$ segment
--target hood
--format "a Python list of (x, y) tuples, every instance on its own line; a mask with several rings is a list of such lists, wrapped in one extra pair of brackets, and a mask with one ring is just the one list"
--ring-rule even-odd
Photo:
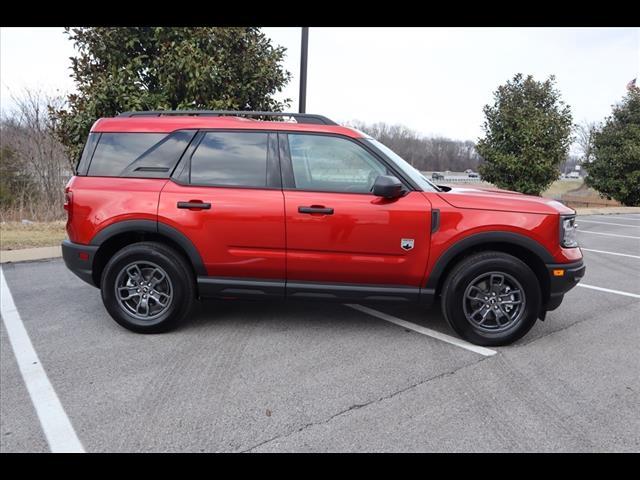
[(449, 191), (437, 194), (449, 204), (457, 208), (504, 211), (545, 214), (572, 214), (576, 212), (572, 209), (557, 201), (537, 196), (527, 195), (507, 190), (475, 187), (454, 187)]

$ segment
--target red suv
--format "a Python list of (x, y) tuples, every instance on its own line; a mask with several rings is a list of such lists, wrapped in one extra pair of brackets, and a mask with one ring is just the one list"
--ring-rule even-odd
[[(386, 146), (355, 129), (342, 127), (321, 115), (264, 112), (166, 111), (125, 113), (115, 118), (100, 118), (93, 126), (77, 168), (66, 188), (67, 231), (70, 238), (62, 243), (65, 265), (82, 279), (100, 289), (105, 308), (120, 325), (137, 332), (159, 332), (173, 327), (186, 317), (195, 299), (209, 297), (229, 299), (269, 297), (363, 302), (384, 301), (433, 303), (439, 299), (446, 320), (459, 335), (479, 345), (504, 345), (524, 336), (537, 320), (559, 306), (565, 293), (579, 282), (585, 271), (575, 232), (575, 212), (556, 201), (496, 189), (438, 187)], [(262, 121), (246, 117), (272, 118), (288, 117), (295, 121)]]

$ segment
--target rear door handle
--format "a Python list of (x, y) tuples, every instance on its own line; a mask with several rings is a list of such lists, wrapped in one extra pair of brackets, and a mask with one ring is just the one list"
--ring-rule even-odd
[(311, 214), (322, 214), (331, 215), (334, 213), (334, 209), (329, 207), (315, 206), (298, 206), (298, 213)]
[(211, 204), (209, 203), (202, 202), (196, 201), (191, 201), (187, 202), (183, 201), (179, 201), (178, 203), (177, 201), (177, 208), (182, 209), (190, 209), (207, 210), (211, 208)]

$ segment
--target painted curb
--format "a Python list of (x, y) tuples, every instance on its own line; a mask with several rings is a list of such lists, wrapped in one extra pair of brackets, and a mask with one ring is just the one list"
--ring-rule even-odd
[(0, 251), (0, 263), (13, 263), (62, 257), (61, 246), (55, 246), (10, 250), (4, 250)]
[(592, 207), (588, 208), (575, 208), (577, 215), (592, 215), (596, 214), (601, 215), (628, 214), (640, 214), (640, 207), (610, 207), (594, 208)]

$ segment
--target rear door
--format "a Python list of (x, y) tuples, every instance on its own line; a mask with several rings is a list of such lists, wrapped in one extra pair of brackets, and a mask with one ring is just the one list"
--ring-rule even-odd
[[(177, 229), (193, 242), (200, 254), (209, 277), (209, 290), (217, 290), (212, 285), (219, 285), (219, 292), (251, 293), (248, 280), (255, 279), (254, 285), (260, 284), (259, 279), (273, 279), (276, 293), (284, 293), (285, 267), (285, 237), (284, 204), (280, 177), (276, 135), (267, 131), (200, 131), (183, 157), (174, 174), (161, 193), (158, 211), (158, 221)], [(257, 286), (254, 293), (263, 294), (269, 288)]]

